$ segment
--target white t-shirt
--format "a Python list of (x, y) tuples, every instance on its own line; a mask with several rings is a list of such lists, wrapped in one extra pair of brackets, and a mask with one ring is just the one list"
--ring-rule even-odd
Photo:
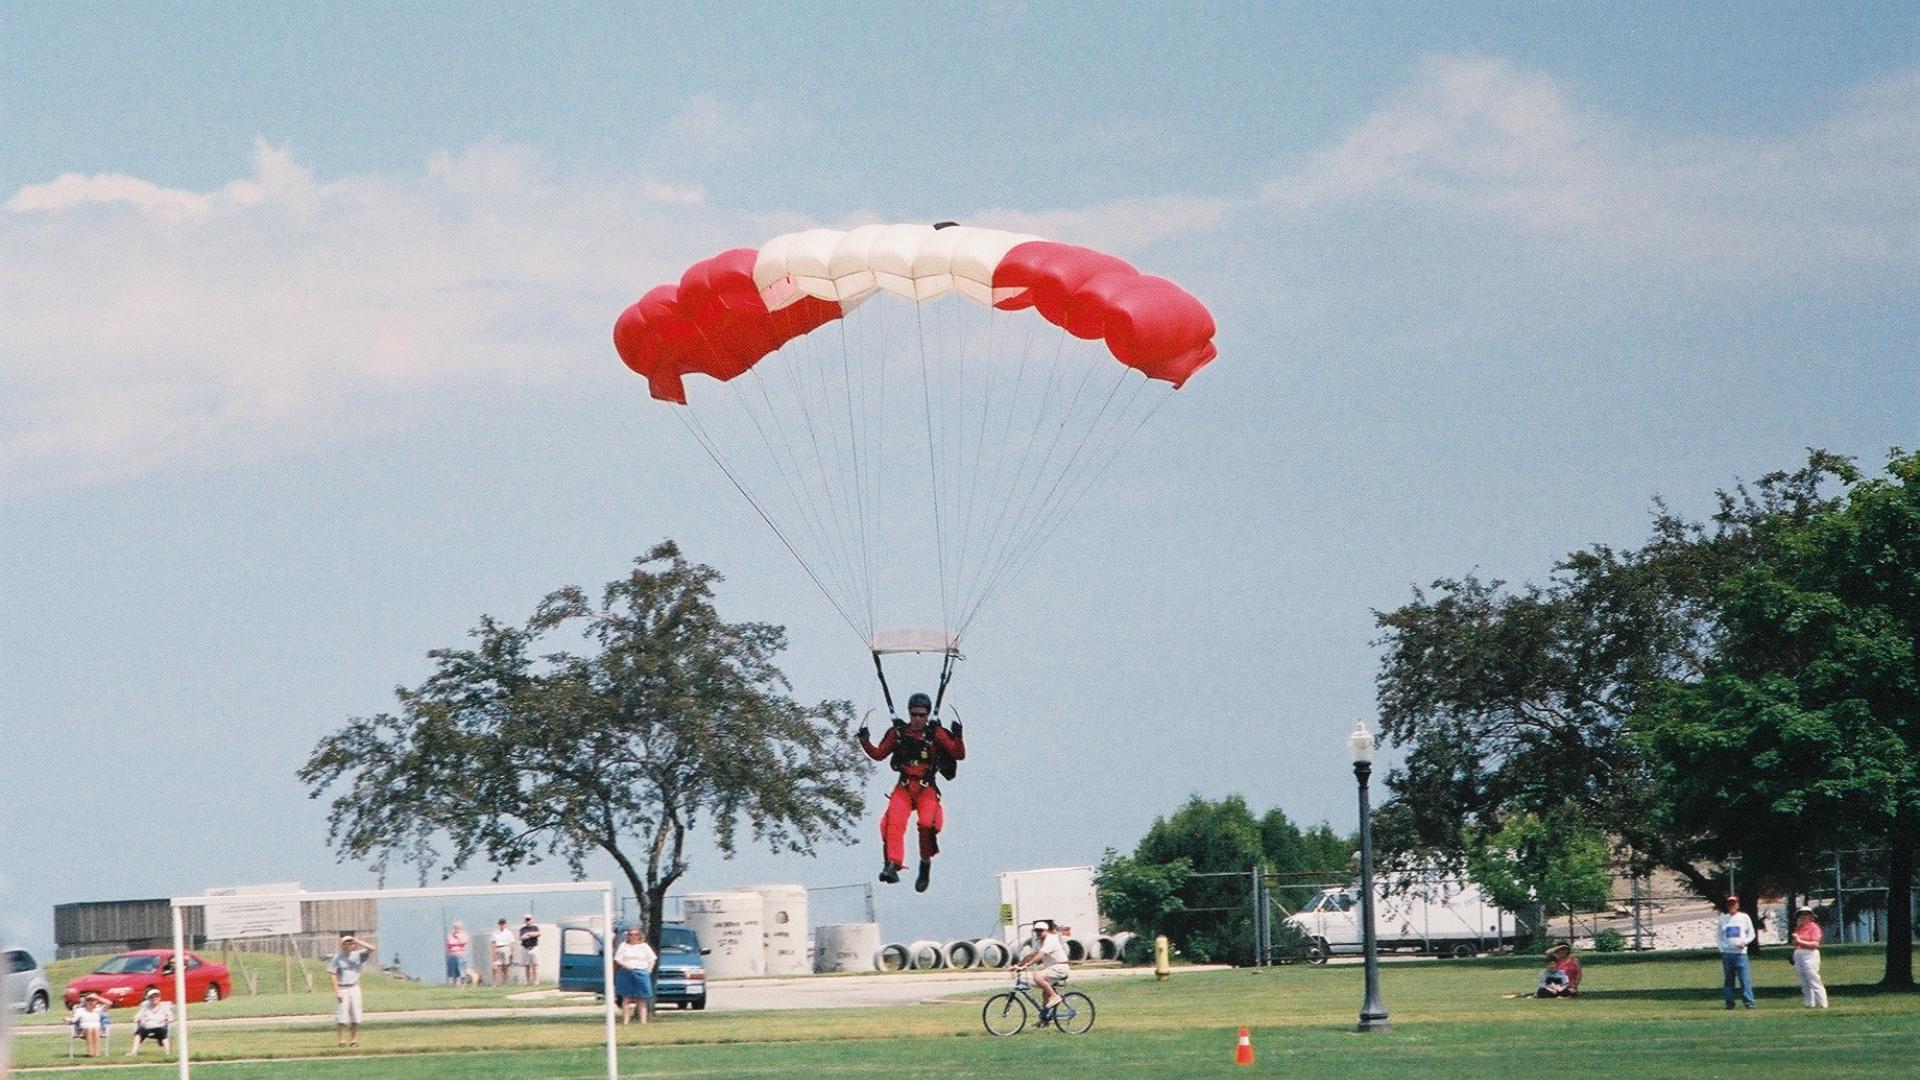
[(1050, 968), (1067, 965), (1069, 961), (1069, 950), (1064, 938), (1058, 932), (1048, 932), (1037, 943), (1038, 961), (1042, 966)]
[(656, 951), (646, 941), (634, 942), (623, 941), (616, 949), (614, 955), (614, 962), (619, 967), (644, 973), (651, 971), (657, 959)]
[(1743, 952), (1756, 936), (1752, 921), (1745, 912), (1721, 915), (1716, 924), (1716, 941), (1720, 950), (1724, 953), (1733, 954)]
[(82, 1030), (97, 1029), (101, 1027), (102, 1012), (91, 1009), (83, 1005), (77, 1005), (74, 1010), (70, 1019), (77, 1024)]
[(511, 929), (503, 927), (497, 930), (490, 938), (492, 948), (496, 954), (509, 953), (517, 943), (517, 936)]
[(144, 1005), (137, 1012), (135, 1018), (136, 1028), (156, 1029), (169, 1026), (173, 1019), (173, 1005), (169, 1002), (156, 1000), (152, 1004)]

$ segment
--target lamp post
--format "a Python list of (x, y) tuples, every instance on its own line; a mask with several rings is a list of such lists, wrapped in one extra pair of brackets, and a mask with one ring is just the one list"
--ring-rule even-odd
[(1375, 899), (1369, 789), (1375, 740), (1361, 720), (1347, 740), (1353, 760), (1359, 799), (1362, 908), (1362, 930), (1365, 976), (1365, 996), (1359, 1018), (1358, 1030), (1362, 1032), (1385, 1031), (1389, 1028), (1388, 1014), (1380, 999), (1374, 905)]

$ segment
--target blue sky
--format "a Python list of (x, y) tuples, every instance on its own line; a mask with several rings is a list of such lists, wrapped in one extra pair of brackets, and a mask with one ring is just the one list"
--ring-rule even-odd
[[(1533, 6), (1129, 8), (1003, 3), (932, 19), (883, 5), (696, 16), (615, 6), (410, 5), (398, 16), (357, 5), (0, 5), (0, 757), (8, 767), (0, 936), (44, 947), (57, 901), (174, 893), (245, 881), (362, 882), (325, 851), (322, 814), (291, 777), (317, 738), (423, 676), (427, 649), (456, 642), (483, 612), (518, 620), (552, 587), (603, 582), (664, 536), (726, 573), (725, 612), (788, 625), (798, 693), (873, 703), (866, 660), (784, 553), (613, 355), (607, 333), (621, 307), (697, 259), (801, 226), (954, 218), (1110, 249), (1184, 284), (1214, 309), (1222, 357), (1173, 400), (1016, 591), (976, 626), (961, 679), (975, 761), (949, 794), (950, 833), (935, 894), (886, 898), (889, 935), (977, 933), (990, 921), (995, 870), (1093, 861), (1191, 793), (1240, 793), (1301, 820), (1353, 824), (1341, 736), (1372, 707), (1371, 612), (1446, 574), (1539, 578), (1569, 548), (1641, 537), (1653, 495), (1701, 513), (1715, 487), (1795, 463), (1810, 445), (1877, 459), (1920, 431), (1920, 20), (1903, 5), (1612, 6), (1593, 14)], [(864, 880), (878, 857), (864, 824), (861, 845), (813, 859), (700, 857), (688, 886)]]

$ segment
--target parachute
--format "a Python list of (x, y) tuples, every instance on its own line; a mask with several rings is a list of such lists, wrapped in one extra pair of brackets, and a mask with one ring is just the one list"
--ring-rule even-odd
[(965, 634), (987, 602), (1014, 581), (1167, 397), (1216, 356), (1212, 316), (1194, 296), (1111, 255), (1022, 233), (942, 223), (869, 225), (845, 231), (814, 229), (777, 236), (760, 247), (727, 250), (688, 268), (678, 283), (656, 286), (618, 316), (612, 337), (620, 357), (677, 416), (794, 557), (873, 657), (891, 708), (880, 656), (897, 652), (942, 653), (942, 697)]

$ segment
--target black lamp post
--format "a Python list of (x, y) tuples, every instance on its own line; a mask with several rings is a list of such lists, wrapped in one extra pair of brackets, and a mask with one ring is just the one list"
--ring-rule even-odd
[(1375, 902), (1369, 787), (1375, 741), (1363, 722), (1357, 723), (1347, 742), (1353, 759), (1359, 795), (1362, 926), (1365, 978), (1365, 996), (1359, 1019), (1358, 1030), (1362, 1032), (1385, 1031), (1389, 1029), (1388, 1013), (1380, 1000), (1374, 906)]

